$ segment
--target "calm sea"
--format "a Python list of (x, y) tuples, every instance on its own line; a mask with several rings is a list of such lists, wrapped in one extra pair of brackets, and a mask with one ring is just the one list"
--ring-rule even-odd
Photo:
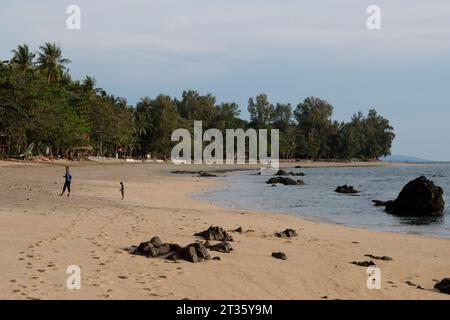
[[(221, 207), (277, 212), (291, 213), (300, 217), (316, 219), (325, 222), (372, 229), (405, 233), (423, 234), (450, 238), (450, 211), (448, 207), (450, 203), (450, 164), (430, 164), (404, 167), (316, 168), (286, 169), (286, 171), (301, 172), (305, 173), (305, 177), (298, 177), (306, 183), (302, 186), (281, 186), (273, 187), (265, 183), (270, 177), (257, 175), (257, 171), (247, 171), (232, 173), (223, 178), (226, 184), (211, 189), (205, 193), (197, 194), (197, 198), (210, 201)], [(436, 219), (422, 219), (400, 218), (385, 213), (383, 208), (373, 207), (372, 200), (390, 200), (396, 197), (405, 184), (423, 174), (443, 188), (446, 205), (446, 209), (443, 217)], [(362, 193), (356, 196), (334, 193), (335, 188), (344, 184), (352, 185)]]

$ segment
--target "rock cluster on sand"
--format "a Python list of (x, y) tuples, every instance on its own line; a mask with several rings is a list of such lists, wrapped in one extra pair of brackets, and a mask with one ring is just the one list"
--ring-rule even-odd
[(193, 263), (200, 262), (206, 260), (211, 260), (211, 256), (210, 256), (207, 248), (201, 243), (194, 243), (184, 247), (180, 248), (168, 256), (167, 259), (175, 261), (182, 259)]
[(359, 193), (359, 191), (353, 188), (355, 187), (352, 186), (344, 185), (336, 188), (335, 192), (339, 193), (352, 194)]
[(370, 254), (366, 254), (365, 256), (373, 259), (387, 261), (391, 261), (394, 260), (390, 257), (386, 256), (378, 256)]
[(194, 234), (194, 236), (202, 237), (206, 240), (227, 241), (233, 241), (233, 240), (232, 236), (227, 233), (223, 228), (216, 226), (212, 226), (207, 229), (207, 230)]
[(167, 259), (175, 261), (180, 259), (195, 263), (200, 261), (207, 260), (211, 259), (207, 248), (203, 244), (199, 243), (194, 243), (184, 247), (179, 246), (181, 245), (175, 244), (163, 243), (159, 237), (155, 236), (150, 241), (146, 242), (142, 242), (132, 253), (133, 254), (139, 255), (156, 258), (154, 257), (166, 256)]
[(385, 211), (388, 213), (401, 216), (439, 216), (443, 214), (445, 203), (443, 197), (443, 192), (442, 188), (437, 186), (430, 180), (423, 176), (422, 176), (408, 183), (402, 190), (395, 201), (387, 202)]
[(275, 259), (287, 260), (287, 258), (286, 254), (285, 254), (282, 252), (273, 252), (272, 255), (272, 257), (277, 258)]
[(286, 238), (295, 237), (297, 236), (297, 232), (295, 230), (291, 229), (287, 229), (281, 232), (275, 232), (275, 236), (281, 238)]
[(288, 172), (285, 171), (280, 169), (281, 170), (279, 170), (274, 174), (277, 176), (304, 176), (304, 173), (300, 173)]
[(362, 261), (360, 262), (356, 261), (352, 261), (354, 262), (349, 262), (352, 264), (363, 267), (375, 266), (376, 264), (372, 261)]
[(275, 177), (270, 179), (265, 183), (270, 184), (275, 184), (292, 185), (302, 185), (305, 183), (301, 180), (294, 180), (290, 178), (282, 177)]
[(205, 245), (206, 248), (212, 251), (224, 253), (229, 253), (234, 250), (233, 249), (230, 243), (225, 241), (217, 244), (212, 244), (208, 241), (206, 241), (204, 245)]
[(151, 239), (151, 240), (146, 242), (142, 242), (132, 253), (135, 254), (144, 256), (149, 257), (156, 257), (165, 255), (169, 253), (177, 250), (182, 247), (176, 244), (163, 243), (160, 238), (156, 236)]
[(435, 284), (434, 288), (438, 289), (441, 293), (443, 293), (450, 294), (450, 278), (444, 278), (439, 282)]

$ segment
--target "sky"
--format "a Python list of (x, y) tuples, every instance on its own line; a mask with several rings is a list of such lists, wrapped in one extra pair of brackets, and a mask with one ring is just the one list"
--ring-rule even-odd
[[(382, 115), (390, 120), (397, 136), (391, 153), (415, 156), (432, 160), (450, 160), (450, 143), (448, 125), (450, 118), (450, 0), (340, 0), (317, 0), (313, 1), (275, 0), (130, 0), (126, 1), (86, 0), (0, 0), (0, 59), (7, 60), (18, 44), (26, 43), (35, 51), (43, 42), (55, 42), (62, 47), (64, 55), (72, 61), (69, 67), (74, 78), (81, 79), (88, 75), (94, 76), (98, 86), (117, 96), (125, 97), (132, 106), (143, 96), (154, 97), (161, 93), (179, 97), (183, 90), (191, 89), (214, 94), (219, 102), (236, 102), (241, 106), (243, 118), (248, 118), (247, 105), (249, 97), (265, 92), (272, 103), (290, 103), (295, 106), (308, 96), (317, 96), (330, 102), (334, 107), (334, 120), (348, 121), (353, 113), (374, 108)], [(81, 30), (71, 30), (66, 27), (68, 5), (78, 5), (81, 10)], [(381, 30), (369, 30), (366, 25), (369, 15), (366, 11), (369, 5), (377, 5), (381, 10)]]

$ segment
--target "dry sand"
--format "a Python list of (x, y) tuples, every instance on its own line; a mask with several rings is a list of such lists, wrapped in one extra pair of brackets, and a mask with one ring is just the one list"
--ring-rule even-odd
[[(289, 215), (216, 208), (211, 204), (194, 200), (189, 196), (220, 182), (216, 179), (169, 174), (169, 170), (188, 169), (165, 164), (138, 164), (102, 165), (89, 163), (73, 164), (73, 192), (70, 198), (57, 196), (62, 188), (64, 167), (52, 164), (35, 164), (27, 165), (0, 162), (0, 299), (289, 299), (428, 299), (449, 299), (450, 295), (441, 294), (432, 289), (436, 280), (450, 276), (450, 240), (420, 236), (370, 231), (302, 220)], [(164, 241), (186, 245), (195, 241), (194, 233), (205, 229), (212, 225), (219, 225), (228, 230), (241, 227), (255, 231), (234, 235), (233, 253), (225, 254), (212, 252), (212, 256), (220, 256), (221, 260), (194, 264), (184, 261), (175, 263), (158, 258), (154, 259), (131, 255), (125, 249), (157, 235)], [(350, 261), (370, 260), (364, 254), (385, 255), (392, 257), (394, 261), (378, 261), (382, 274), (382, 290), (368, 290), (366, 284), (366, 268), (349, 264)], [(80, 290), (66, 289), (66, 270), (69, 265), (78, 265), (82, 269)], [(289, 228), (298, 230), (299, 236), (288, 240), (274, 237), (273, 232)], [(289, 257), (285, 262), (271, 257), (272, 251), (283, 251)], [(120, 201), (119, 183), (122, 179), (125, 183), (126, 200)], [(408, 285), (407, 281), (422, 286), (424, 290)]]

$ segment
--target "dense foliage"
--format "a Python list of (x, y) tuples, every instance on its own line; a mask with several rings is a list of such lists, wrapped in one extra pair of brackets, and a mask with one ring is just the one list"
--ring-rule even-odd
[(70, 156), (81, 150), (93, 154), (102, 155), (143, 156), (149, 153), (162, 158), (168, 158), (174, 143), (170, 141), (172, 131), (177, 128), (187, 128), (192, 130), (194, 120), (203, 120), (203, 128), (234, 129), (263, 128), (280, 130), (280, 153), (283, 158), (329, 159), (333, 158), (346, 159), (355, 158), (372, 159), (388, 155), (395, 135), (388, 121), (371, 109), (366, 117), (360, 111), (347, 123), (332, 121), (333, 106), (326, 101), (313, 97), (307, 98), (293, 109), (290, 104), (270, 103), (265, 93), (249, 99), (248, 108), (250, 122), (239, 119), (240, 111), (236, 103), (217, 103), (213, 94), (203, 95), (191, 90), (183, 92), (180, 99), (160, 94), (155, 98), (143, 97), (135, 107), (129, 106), (125, 99), (116, 97), (96, 87), (94, 78), (88, 77), (81, 81), (73, 80), (66, 67), (71, 61), (63, 57), (61, 49), (53, 43), (46, 43), (35, 53), (31, 52), (27, 45), (21, 45), (13, 51), (11, 60), (0, 62), (0, 153), (7, 155), (19, 155), (30, 143), (34, 143), (33, 153)]

